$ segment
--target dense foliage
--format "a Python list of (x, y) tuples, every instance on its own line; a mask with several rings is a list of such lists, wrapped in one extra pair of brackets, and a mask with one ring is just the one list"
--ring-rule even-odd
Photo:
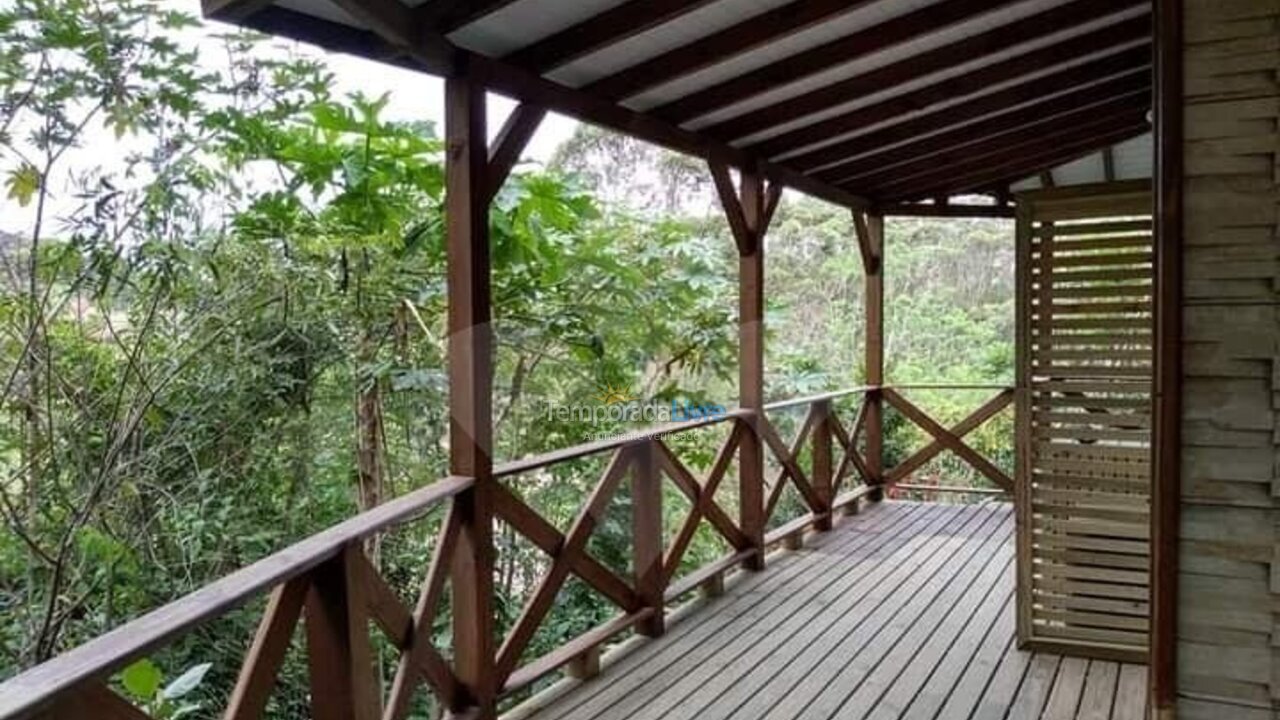
[[(381, 98), (332, 96), (324, 61), (283, 55), (244, 35), (220, 37), (228, 61), (213, 63), (183, 42), (198, 23), (146, 0), (16, 0), (0, 9), (0, 157), (5, 213), (24, 218), (23, 234), (0, 236), (0, 677), (7, 677), (360, 510), (439, 478), (445, 469), (446, 404), (441, 144), (431, 124), (389, 121)], [(501, 191), (491, 212), (497, 369), (494, 402), (499, 460), (572, 445), (622, 426), (556, 418), (547, 408), (591, 402), (607, 388), (647, 400), (733, 403), (736, 396), (736, 255), (699, 164), (586, 127), (546, 167), (522, 166)], [(998, 222), (891, 222), (887, 245), (889, 377), (900, 382), (993, 382), (1012, 376), (1012, 262), (1009, 229)], [(861, 382), (862, 276), (848, 215), (816, 201), (787, 196), (768, 242), (768, 394), (778, 399)], [(232, 681), (260, 607), (230, 615), (116, 679), (158, 716), (208, 715)], [(595, 460), (515, 479), (512, 486), (554, 523), (567, 525), (600, 469)], [(368, 548), (396, 589), (413, 598), (440, 518), (431, 517), (379, 539)], [(500, 527), (499, 608), (508, 627), (547, 563), (528, 543)], [(537, 655), (608, 616), (611, 610), (583, 586), (570, 582), (529, 652)], [(601, 562), (626, 570), (626, 493), (590, 547)], [(985, 397), (936, 392), (917, 396), (942, 421), (955, 421)], [(715, 429), (676, 440), (693, 466), (709, 465), (720, 436)], [(975, 436), (976, 447), (1008, 463), (1009, 426), (996, 423)], [(89, 167), (76, 160), (105, 130), (118, 147), (112, 167)], [(919, 445), (922, 436), (891, 416), (890, 460)], [(686, 561), (693, 566), (723, 551), (710, 532), (698, 538)], [(302, 714), (301, 690), (277, 694), (275, 716)], [(942, 462), (921, 472), (976, 483), (966, 468)], [(672, 491), (667, 526), (674, 529), (687, 506)], [(303, 672), (294, 657), (286, 674)]]

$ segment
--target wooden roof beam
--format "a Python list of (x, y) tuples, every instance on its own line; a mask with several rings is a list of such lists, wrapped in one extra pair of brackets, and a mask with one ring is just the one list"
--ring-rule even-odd
[(720, 31), (673, 49), (589, 84), (583, 89), (615, 99), (624, 99), (803, 31), (820, 23), (866, 5), (875, 0), (800, 0), (751, 17)]
[(806, 77), (990, 13), (1004, 6), (1014, 4), (1015, 0), (945, 0), (940, 3), (923, 8), (778, 60), (764, 67), (719, 83), (655, 108), (651, 112), (672, 122), (682, 123), (784, 86)]
[(208, 17), (229, 23), (237, 23), (271, 5), (275, 0), (202, 0), (202, 12)]
[[(1057, 156), (1057, 149), (1075, 147), (1082, 142), (1087, 145), (1099, 136), (1109, 136), (1118, 129), (1126, 129), (1145, 121), (1145, 113), (1132, 112), (1113, 117), (1102, 118), (1090, 123), (1063, 127), (1056, 130), (1042, 133), (1039, 137), (986, 150), (950, 164), (938, 164), (932, 171), (874, 186), (872, 193), (876, 198), (927, 198), (942, 192), (950, 194), (959, 181), (974, 173), (984, 178), (992, 171), (1011, 165), (1018, 167), (1029, 164), (1033, 172), (1054, 167), (1058, 163), (1050, 164), (1040, 163), (1036, 160), (1046, 154)], [(1004, 178), (1004, 174), (998, 174), (989, 181), (965, 187), (985, 186)]]
[[(1149, 5), (1149, 0), (1076, 0), (1076, 1), (913, 56), (892, 64), (751, 110), (701, 129), (712, 136), (732, 140), (785, 124), (892, 87), (1017, 47), (1031, 41), (1051, 36), (1071, 27), (1110, 16), (1134, 7)], [(683, 122), (763, 93), (771, 89), (794, 82), (801, 75), (790, 73), (790, 61), (780, 61), (762, 70), (747, 74), (656, 109), (654, 114), (674, 122)], [(1081, 57), (1081, 52), (1075, 51), (1068, 57)], [(774, 74), (782, 82), (770, 83)], [(931, 11), (938, 6), (930, 6), (924, 10)]]
[(891, 180), (895, 182), (934, 171), (938, 166), (948, 166), (974, 156), (980, 156), (1009, 147), (1036, 141), (1059, 131), (1079, 128), (1118, 117), (1130, 117), (1145, 110), (1148, 106), (1149, 88), (1142, 88), (1137, 92), (1097, 104), (1081, 106), (1071, 112), (1041, 115), (1039, 120), (1023, 124), (1008, 131), (986, 136), (976, 135), (967, 142), (954, 143), (937, 153), (926, 153), (906, 162), (864, 166), (855, 174), (842, 179), (842, 184), (876, 186)]
[(961, 204), (948, 203), (944, 204), (901, 203), (876, 206), (876, 211), (886, 217), (896, 216), (905, 217), (981, 218), (1013, 218), (1016, 210), (1011, 206), (999, 204), (993, 205)]
[[(1038, 165), (1054, 168), (1088, 157), (1097, 153), (1104, 147), (1131, 140), (1152, 131), (1145, 119), (1143, 123), (1134, 126), (1126, 130), (1119, 130), (1109, 135), (1096, 138), (1091, 141), (1059, 148), (1057, 154), (1050, 156), (1042, 156), (1036, 160)], [(1027, 170), (1025, 166), (1015, 166), (995, 169), (985, 176), (972, 176), (963, 180), (952, 192), (959, 193), (975, 192), (978, 188), (987, 187), (993, 182), (1002, 183), (1019, 181), (1037, 173), (1035, 169)], [(999, 173), (1003, 176), (991, 181), (990, 176)]]
[(904, 186), (882, 189), (877, 196), (885, 203), (903, 202), (945, 193), (952, 195), (974, 191), (996, 184), (1016, 181), (1096, 152), (1103, 147), (1135, 137), (1151, 130), (1144, 116), (1126, 123), (1122, 122), (1110, 127), (1085, 133), (1078, 137), (1061, 137), (1038, 147), (1014, 150), (960, 167), (951, 168), (911, 187)]
[[(757, 167), (772, 181), (844, 207), (862, 209), (870, 205), (867, 199), (827, 184), (695, 132), (685, 130), (663, 120), (620, 106), (613, 102), (552, 81), (524, 69), (456, 47), (439, 34), (424, 28), (410, 28), (417, 41), (407, 46), (399, 41), (406, 31), (395, 31), (393, 37), (385, 37), (274, 5), (247, 18), (242, 24), (268, 33), (312, 43), (333, 51), (353, 53), (411, 69), (448, 77), (465, 70), (490, 91), (634, 137), (682, 153), (706, 159), (714, 156), (736, 167)], [(394, 28), (397, 19), (390, 14), (379, 19), (375, 27)], [(356, 0), (337, 0), (343, 3), (366, 6), (363, 11), (373, 13), (374, 4)]]
[(1150, 88), (1149, 75), (1144, 72), (1108, 86), (1059, 96), (1048, 101), (1031, 105), (981, 121), (932, 135), (917, 141), (894, 146), (882, 152), (874, 152), (823, 170), (813, 175), (826, 181), (841, 184), (907, 163), (949, 152), (956, 148), (1017, 131), (1055, 117), (1074, 113), (1078, 110), (1122, 101), (1132, 107), (1149, 103)]
[(679, 18), (716, 0), (631, 0), (587, 19), (508, 55), (504, 59), (512, 63), (543, 74), (598, 50)]
[(418, 7), (416, 13), (422, 25), (442, 34), (447, 34), (480, 20), (512, 4), (518, 0), (433, 0)]
[(1108, 53), (1106, 49), (1150, 37), (1150, 18), (1143, 17), (1119, 23), (1071, 40), (1017, 56), (928, 86), (745, 146), (750, 151), (770, 158), (819, 143), (944, 102), (986, 91), (995, 85), (1008, 83), (1038, 70), (1099, 53), (1107, 53), (1091, 60), (958, 103), (945, 109), (926, 113), (864, 135), (841, 140), (787, 158), (787, 164), (802, 170), (818, 167), (865, 152), (1040, 99), (1128, 71), (1148, 70), (1152, 61), (1149, 44)]

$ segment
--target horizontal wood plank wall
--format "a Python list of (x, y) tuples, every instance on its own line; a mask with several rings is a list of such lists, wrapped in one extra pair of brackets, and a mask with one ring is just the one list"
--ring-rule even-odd
[(1185, 174), (1183, 461), (1178, 632), (1178, 718), (1271, 718), (1280, 698), (1280, 440), (1280, 243), (1278, 239), (1277, 128), (1280, 118), (1280, 0), (1185, 0)]
[(1141, 663), (1148, 654), (1150, 623), (1151, 380), (1153, 369), (1152, 300), (1153, 278), (1151, 185), (1144, 181), (1023, 193), (1018, 199), (1019, 315), (1019, 477), (1017, 496), (1019, 515), (1019, 636), (1023, 647)]

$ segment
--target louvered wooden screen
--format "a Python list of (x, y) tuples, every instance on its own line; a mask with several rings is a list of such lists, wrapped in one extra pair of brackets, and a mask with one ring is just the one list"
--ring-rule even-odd
[(1148, 183), (1114, 183), (1109, 185), (1030, 192), (1018, 198), (1018, 467), (1016, 496), (1018, 508), (1018, 633), (1025, 648), (1137, 661), (1146, 660), (1149, 623), (1149, 549), (1151, 386), (1153, 369), (1151, 192)]

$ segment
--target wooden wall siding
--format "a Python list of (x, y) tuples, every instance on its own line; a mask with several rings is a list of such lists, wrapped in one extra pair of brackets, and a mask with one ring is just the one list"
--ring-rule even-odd
[(1019, 322), (1018, 505), (1019, 527), (1019, 638), (1023, 647), (1130, 661), (1145, 661), (1149, 645), (1150, 616), (1151, 384), (1154, 357), (1152, 327), (1152, 200), (1150, 183), (1144, 182), (1029, 192), (1018, 197)]
[(1179, 718), (1270, 718), (1280, 704), (1280, 363), (1280, 259), (1277, 130), (1280, 119), (1280, 0), (1185, 0), (1185, 136), (1183, 461), (1178, 634)]

